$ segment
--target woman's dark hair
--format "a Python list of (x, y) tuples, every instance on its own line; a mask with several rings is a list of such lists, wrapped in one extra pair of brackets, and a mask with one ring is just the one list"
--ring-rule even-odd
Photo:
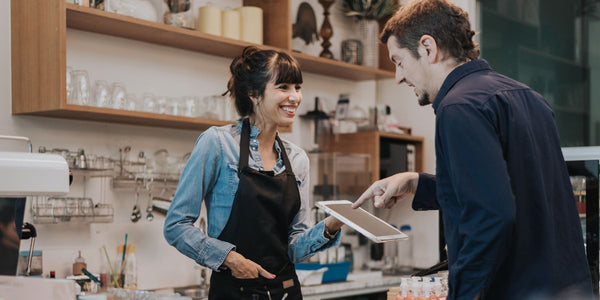
[(474, 60), (478, 58), (480, 53), (478, 44), (473, 42), (472, 38), (475, 33), (471, 28), (468, 18), (468, 14), (462, 9), (446, 0), (422, 0), (418, 1), (412, 1), (401, 7), (386, 24), (380, 36), (381, 43), (386, 44), (391, 35), (396, 37), (399, 46), (403, 48), (407, 48), (417, 60), (420, 56), (417, 51), (419, 41), (423, 35), (429, 35), (433, 37), (440, 49), (452, 57), (459, 62), (467, 61), (467, 59)]
[(261, 50), (253, 46), (249, 46), (244, 49), (242, 54), (234, 59), (230, 65), (231, 77), (228, 82), (227, 86), (227, 90), (223, 95), (230, 93), (231, 97), (234, 98), (237, 111), (242, 118), (254, 114), (253, 103), (250, 96), (259, 98), (263, 96), (267, 83), (274, 79), (276, 84), (284, 83), (299, 84), (303, 82), (301, 71), (298, 62), (288, 54), (282, 51), (272, 50)]

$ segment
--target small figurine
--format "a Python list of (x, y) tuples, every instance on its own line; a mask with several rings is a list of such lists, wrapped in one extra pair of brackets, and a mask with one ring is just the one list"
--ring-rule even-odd
[(305, 41), (306, 45), (313, 42), (313, 34), (319, 41), (319, 37), (317, 31), (316, 17), (314, 11), (310, 5), (306, 2), (302, 2), (298, 9), (297, 15), (296, 22), (293, 26), (293, 38), (299, 37)]

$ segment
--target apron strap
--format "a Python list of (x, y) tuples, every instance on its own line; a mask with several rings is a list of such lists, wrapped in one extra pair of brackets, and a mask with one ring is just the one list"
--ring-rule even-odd
[(284, 162), (285, 168), (286, 168), (284, 172), (288, 174), (293, 175), (293, 172), (291, 164), (288, 158), (286, 150), (278, 134), (276, 136), (276, 141), (278, 142), (281, 152), (282, 158)]
[(240, 153), (238, 169), (239, 174), (242, 170), (242, 169), (248, 166), (249, 154), (249, 145), (250, 129), (249, 118), (244, 118), (242, 126), (242, 130), (240, 140)]

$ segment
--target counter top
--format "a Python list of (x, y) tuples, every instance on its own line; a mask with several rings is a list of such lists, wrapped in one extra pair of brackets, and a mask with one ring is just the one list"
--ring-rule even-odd
[(383, 276), (381, 272), (357, 272), (348, 274), (347, 281), (310, 286), (302, 286), (302, 293), (305, 300), (315, 300), (328, 298), (367, 294), (387, 291), (389, 288), (399, 286), (401, 281), (401, 276)]

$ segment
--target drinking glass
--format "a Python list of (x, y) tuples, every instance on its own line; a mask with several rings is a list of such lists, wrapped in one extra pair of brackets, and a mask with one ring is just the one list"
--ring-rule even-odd
[(141, 103), (141, 107), (137, 110), (145, 111), (143, 112), (157, 113), (158, 111), (157, 100), (155, 96), (153, 94), (149, 93), (144, 93), (142, 96)]
[(214, 95), (213, 97), (216, 104), (217, 109), (216, 111), (218, 116), (218, 120), (228, 120), (227, 109), (227, 105), (228, 105), (227, 101), (227, 97), (219, 95)]
[(168, 105), (168, 101), (167, 97), (161, 96), (157, 98), (157, 113), (162, 114), (168, 114), (169, 109)]
[(73, 90), (72, 95), (69, 102), (71, 104), (84, 105), (88, 105), (90, 96), (89, 77), (87, 71), (83, 70), (75, 70), (71, 72), (71, 80), (73, 84)]
[(196, 117), (205, 118), (206, 118), (206, 114), (208, 106), (207, 102), (206, 97), (202, 98), (198, 97), (198, 99), (195, 115)]
[(171, 97), (167, 99), (167, 114), (178, 116), (181, 115), (182, 111), (182, 102), (180, 98), (176, 97)]
[(197, 112), (199, 100), (199, 97), (193, 96), (185, 96), (183, 99), (182, 111), (181, 115), (184, 116), (189, 117), (193, 117), (197, 116)]
[(211, 119), (218, 120), (219, 116), (217, 112), (218, 112), (218, 99), (213, 96), (207, 96), (202, 100), (205, 102), (206, 106), (206, 110), (204, 116), (209, 119)]
[(73, 70), (72, 68), (67, 66), (66, 71), (66, 98), (69, 103), (70, 103), (72, 95), (73, 89), (72, 76), (71, 74)]
[(126, 96), (126, 102), (125, 109), (131, 111), (135, 111), (138, 106), (139, 106), (137, 96), (133, 93), (128, 93)]
[(94, 102), (93, 104), (98, 107), (106, 107), (104, 108), (110, 107), (110, 99), (111, 95), (109, 86), (107, 82), (103, 80), (98, 80), (95, 82), (94, 89)]
[(126, 91), (124, 85), (121, 83), (113, 83), (112, 89), (111, 104), (111, 108), (116, 109), (125, 109), (126, 103)]

